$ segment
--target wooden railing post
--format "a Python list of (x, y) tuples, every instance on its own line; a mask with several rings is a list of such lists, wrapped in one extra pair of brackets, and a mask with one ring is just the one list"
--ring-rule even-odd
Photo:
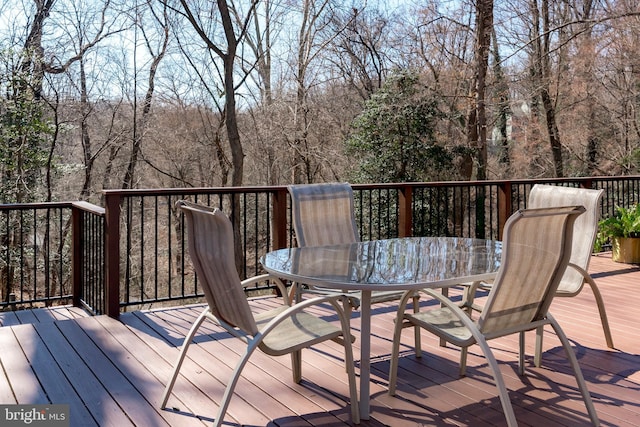
[[(72, 245), (71, 254), (71, 278), (73, 290), (73, 305), (84, 308), (94, 314), (104, 314), (105, 310), (104, 285), (105, 281), (104, 258), (99, 258), (96, 254), (101, 253), (100, 249), (105, 247), (105, 208), (84, 201), (71, 202)], [(100, 227), (99, 231), (95, 227)], [(99, 268), (97, 263), (101, 263)]]
[(498, 199), (498, 240), (502, 240), (503, 236), (503, 232), (504, 226), (508, 217), (512, 214), (511, 210), (512, 202), (512, 187), (510, 181), (505, 181), (498, 185), (499, 190)]
[(83, 228), (84, 221), (83, 220), (84, 212), (72, 203), (71, 209), (72, 211), (72, 237), (71, 268), (73, 295), (72, 301), (74, 306), (78, 307), (81, 306), (82, 290), (82, 282), (83, 250), (83, 241), (82, 236), (84, 235)]
[(413, 187), (405, 186), (399, 190), (399, 216), (398, 233), (399, 237), (408, 237), (412, 236), (412, 231), (413, 227), (412, 220), (412, 203)]
[(120, 194), (105, 193), (105, 222), (106, 226), (105, 235), (105, 282), (106, 286), (105, 295), (105, 300), (106, 314), (114, 318), (118, 318), (120, 313), (120, 291), (119, 287), (120, 281), (120, 211), (121, 198)]
[(593, 180), (589, 177), (587, 177), (580, 181), (580, 187), (586, 189), (593, 189)]
[(271, 224), (272, 240), (271, 244), (272, 244), (271, 250), (275, 250), (285, 248), (287, 247), (287, 204), (288, 192), (286, 188), (285, 188), (274, 191), (272, 201), (272, 220)]

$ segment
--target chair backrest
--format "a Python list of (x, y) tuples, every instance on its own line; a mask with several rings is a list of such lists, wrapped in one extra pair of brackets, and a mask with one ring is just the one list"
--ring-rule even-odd
[(357, 229), (354, 212), (354, 200), (352, 188), (348, 183), (325, 183), (321, 184), (295, 185), (287, 187), (291, 196), (292, 210), (292, 220), (297, 242), (299, 247), (328, 245), (348, 243), (353, 243), (359, 241), (359, 235)]
[(234, 246), (232, 224), (226, 215), (218, 209), (200, 205), (181, 200), (175, 204), (184, 214), (189, 253), (193, 265), (211, 311), (218, 319), (251, 335), (255, 335), (258, 330), (236, 269), (234, 254)]
[(488, 335), (500, 335), (502, 331), (512, 331), (532, 322), (544, 318), (554, 296), (558, 285), (570, 259), (573, 225), (576, 219), (585, 209), (581, 206), (569, 206), (552, 208), (520, 210), (510, 217), (505, 224), (501, 264), (478, 323), (481, 332)]
[[(572, 250), (570, 262), (587, 271), (593, 250), (594, 243), (596, 238), (600, 216), (600, 203), (604, 190), (596, 190), (537, 184), (530, 191), (527, 208), (540, 208), (581, 205), (587, 210), (575, 221), (572, 242)], [(576, 293), (580, 291), (584, 280), (582, 275), (574, 269), (568, 268), (565, 273), (559, 286), (559, 290), (568, 293)]]

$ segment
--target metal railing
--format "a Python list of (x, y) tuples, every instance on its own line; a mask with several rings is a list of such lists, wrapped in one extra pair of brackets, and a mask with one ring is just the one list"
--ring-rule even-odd
[(104, 209), (84, 202), (20, 204), (0, 205), (0, 309), (12, 310), (72, 303), (77, 306), (83, 306), (95, 313), (104, 313), (104, 275), (102, 271), (104, 264), (102, 253), (104, 246)]
[(72, 279), (74, 286), (74, 305), (83, 307), (91, 313), (96, 314), (106, 313), (105, 298), (106, 287), (105, 282), (105, 209), (85, 202), (74, 202), (72, 206)]
[[(236, 257), (241, 278), (262, 273), (259, 259), (266, 251), (296, 245), (291, 225), (290, 203), (286, 186), (275, 187), (206, 188), (137, 190), (106, 190), (104, 208), (82, 202), (16, 205), (0, 205), (0, 280), (2, 300), (0, 307), (13, 308), (72, 302), (94, 313), (103, 313), (117, 317), (120, 311), (155, 305), (182, 304), (199, 299), (203, 295), (188, 259), (182, 216), (175, 210), (175, 201), (183, 199), (218, 207), (231, 216), (236, 236)], [(421, 236), (438, 235), (500, 239), (504, 223), (514, 210), (526, 207), (529, 190), (536, 183), (605, 189), (601, 210), (603, 216), (612, 214), (616, 206), (629, 206), (640, 201), (640, 176), (627, 177), (590, 177), (565, 179), (353, 185), (357, 222), (362, 240), (417, 235)], [(252, 290), (263, 293), (266, 289), (258, 286)]]
[(71, 301), (72, 293), (69, 270), (71, 265), (69, 254), (68, 234), (69, 214), (68, 205), (48, 203), (40, 204), (17, 204), (0, 206), (0, 291), (1, 299), (0, 306), (17, 307), (26, 305), (35, 306)]

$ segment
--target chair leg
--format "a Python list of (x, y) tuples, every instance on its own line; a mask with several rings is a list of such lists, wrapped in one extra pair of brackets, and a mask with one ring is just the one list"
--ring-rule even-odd
[[(449, 295), (449, 288), (445, 288), (442, 288), (441, 292), (444, 297), (448, 297)], [(447, 342), (445, 339), (441, 338), (440, 337), (439, 343), (440, 347), (446, 347)], [(444, 307), (444, 304), (441, 303), (440, 307)]]
[[(351, 319), (353, 311), (353, 307), (352, 300), (348, 297), (345, 296), (342, 300), (343, 305), (343, 309), (346, 319), (347, 324), (350, 331)], [(349, 363), (345, 360), (345, 368), (348, 373), (349, 366)], [(345, 340), (349, 339), (349, 337), (345, 335)]]
[[(614, 348), (614, 346), (606, 312), (602, 296), (594, 280), (584, 272), (584, 280), (589, 284), (594, 295), (599, 312), (600, 317), (606, 342), (608, 348)], [(542, 326), (536, 329), (536, 342), (534, 358), (534, 364), (537, 368), (541, 366), (542, 358), (543, 336), (543, 328)]]
[(462, 377), (466, 376), (467, 359), (468, 355), (468, 347), (462, 347), (461, 350), (460, 360), (459, 367), (459, 373), (460, 377)]
[(562, 329), (551, 315), (547, 314), (549, 321), (561, 342), (563, 346), (575, 375), (576, 380), (581, 393), (590, 418), (594, 426), (599, 426), (600, 424), (591, 396), (589, 392), (584, 378), (576, 357), (574, 351)]
[(352, 313), (352, 304), (350, 299), (346, 296), (345, 295), (342, 299), (343, 309), (347, 317), (347, 321), (350, 322), (351, 317)]
[(302, 370), (301, 366), (302, 362), (301, 354), (301, 350), (291, 352), (292, 369), (293, 379), (294, 383), (299, 384), (302, 378)]
[(483, 336), (477, 335), (474, 334), (477, 343), (480, 347), (491, 369), (501, 402), (502, 407), (508, 426), (513, 427), (517, 426), (517, 422), (515, 416), (505, 383), (498, 366), (497, 361), (486, 341)]
[(289, 299), (294, 304), (299, 302), (300, 296), (299, 286), (297, 282), (292, 282), (291, 285), (289, 292)]
[(356, 382), (354, 356), (353, 355), (353, 348), (351, 342), (351, 329), (350, 325), (351, 311), (337, 314), (341, 317), (341, 323), (343, 335), (345, 355), (345, 362), (349, 385), (350, 394), (351, 414), (352, 420), (355, 425), (360, 424), (360, 409)]
[(227, 384), (216, 418), (214, 419), (213, 426), (217, 427), (221, 426), (228, 407), (241, 373), (248, 360), (258, 346), (258, 340), (254, 338), (254, 339), (250, 341), (247, 348), (235, 368), (231, 378)]
[(465, 308), (469, 315), (471, 315), (473, 311), (473, 307), (475, 299), (475, 295), (481, 283), (481, 282), (477, 281), (473, 281), (470, 285), (464, 287), (462, 303), (462, 306)]
[(605, 337), (606, 343), (609, 348), (614, 348), (612, 337), (603, 301), (602, 296), (594, 280), (590, 276), (584, 279), (590, 286), (594, 295), (598, 308)]
[(208, 306), (199, 316), (196, 320), (185, 338), (177, 360), (175, 363), (173, 373), (171, 379), (167, 384), (161, 400), (160, 408), (165, 409), (169, 397), (174, 385), (188, 349), (198, 329), (201, 325), (209, 312)]
[(290, 299), (294, 304), (297, 303), (301, 302), (302, 298), (302, 288), (303, 284), (295, 282), (292, 282), (292, 287)]
[(391, 397), (395, 395), (397, 379), (397, 374), (399, 362), (399, 350), (402, 330), (403, 328), (403, 319), (401, 314), (397, 315), (394, 330), (389, 375), (389, 384), (388, 393)]
[(520, 376), (523, 376), (525, 372), (524, 362), (525, 356), (525, 332), (520, 332), (519, 335), (519, 352), (518, 367), (518, 371)]
[(536, 337), (534, 357), (534, 365), (539, 368), (540, 366), (541, 368), (543, 343), (544, 327), (540, 325), (536, 330)]
[[(420, 327), (416, 325), (414, 328), (415, 354), (417, 358), (422, 358), (421, 343), (421, 331)], [(413, 312), (418, 314), (420, 310), (419, 301), (419, 296), (413, 296)]]

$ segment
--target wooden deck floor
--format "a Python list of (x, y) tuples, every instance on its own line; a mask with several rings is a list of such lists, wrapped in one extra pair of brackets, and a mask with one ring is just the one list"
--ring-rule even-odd
[[(197, 345), (192, 346), (169, 403), (172, 410), (159, 410), (159, 400), (186, 331), (201, 309), (201, 305), (122, 314), (120, 321), (103, 316), (85, 318), (78, 309), (68, 308), (0, 314), (0, 336), (0, 404), (27, 403), (69, 403), (71, 426), (200, 426), (209, 424), (216, 412), (223, 387), (233, 368), (242, 343), (225, 335), (208, 323), (197, 337)], [(362, 426), (499, 426), (505, 423), (491, 375), (477, 347), (471, 348), (467, 378), (457, 378), (459, 350), (439, 347), (434, 336), (423, 335), (424, 358), (416, 359), (411, 352), (411, 331), (406, 331), (397, 397), (386, 395), (394, 305), (377, 305), (374, 310), (372, 329), (372, 417)], [(556, 298), (551, 310), (572, 340), (603, 426), (640, 426), (640, 327), (635, 305), (640, 285), (640, 267), (614, 263), (606, 255), (594, 257), (590, 268), (605, 298), (616, 350), (606, 348), (592, 293), (587, 288), (576, 298)], [(256, 353), (240, 381), (226, 417), (226, 425), (271, 426), (329, 426), (350, 425), (345, 399), (348, 394), (339, 348), (329, 343), (303, 353), (303, 384), (292, 384), (288, 357), (274, 359)], [(526, 377), (517, 376), (517, 337), (491, 342), (506, 380), (520, 426), (566, 426), (589, 425), (589, 420), (557, 338), (547, 331), (543, 367), (534, 369), (529, 358)], [(274, 303), (269, 297), (253, 301), (258, 309)], [(529, 336), (528, 354), (532, 354), (533, 335)], [(357, 313), (352, 326), (359, 330)]]

